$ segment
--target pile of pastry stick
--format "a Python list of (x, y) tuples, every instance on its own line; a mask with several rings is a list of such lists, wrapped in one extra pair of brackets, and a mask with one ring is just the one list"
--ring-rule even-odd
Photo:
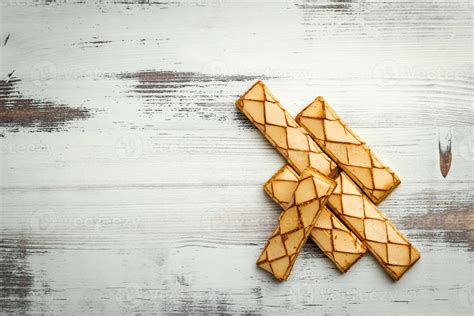
[(394, 280), (398, 280), (420, 257), (420, 253), (388, 220), (376, 205), (383, 201), (400, 182), (394, 172), (380, 161), (360, 138), (350, 129), (343, 122), (322, 97), (318, 97), (294, 118), (288, 113), (270, 92), (263, 82), (258, 81), (243, 95), (236, 101), (236, 105), (261, 132), (286, 160), (288, 164), (283, 166), (264, 185), (265, 192), (278, 203), (283, 210), (278, 220), (278, 224), (257, 260), (257, 265), (271, 273), (277, 280), (287, 280), (297, 257), (309, 236), (341, 272), (346, 272), (368, 249)]

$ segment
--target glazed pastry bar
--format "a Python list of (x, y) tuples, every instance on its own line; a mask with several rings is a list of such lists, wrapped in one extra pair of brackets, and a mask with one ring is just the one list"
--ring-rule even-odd
[[(366, 252), (366, 248), (362, 242), (325, 206), (318, 211), (316, 222), (309, 236), (313, 241), (337, 267), (341, 272), (345, 272)], [(285, 165), (269, 180), (264, 185), (264, 189), (269, 196), (285, 210), (288, 206), (298, 183), (298, 174), (289, 165)]]
[[(327, 206), (334, 214), (330, 213), (335, 219), (340, 218), (345, 224), (366, 246), (385, 270), (393, 279), (398, 280), (420, 257), (420, 253), (385, 217), (375, 204), (368, 199), (355, 184), (345, 173), (342, 173), (336, 177), (337, 186), (327, 202)], [(327, 240), (317, 229), (324, 221), (318, 220), (313, 231), (311, 237), (318, 245), (320, 244), (316, 241)], [(298, 181), (298, 177), (296, 172), (284, 172), (284, 178), (286, 182), (294, 183)], [(290, 166), (286, 165), (275, 174), (272, 179), (280, 178), (281, 170), (291, 170)], [(350, 240), (346, 240), (346, 243), (339, 243), (345, 246), (343, 253), (352, 251), (346, 246)], [(276, 195), (280, 198), (285, 195), (278, 191)], [(291, 191), (291, 187), (287, 187), (287, 191)], [(339, 266), (340, 262), (335, 263)], [(269, 180), (275, 183), (275, 180)], [(335, 244), (333, 248), (338, 247)], [(345, 258), (341, 256), (337, 258)]]
[(261, 81), (258, 81), (240, 98), (236, 101), (236, 105), (262, 133), (270, 142), (287, 160), (290, 165), (300, 174), (309, 166), (311, 166), (323, 174), (329, 176), (334, 171), (338, 169), (336, 164), (324, 153), (309, 135), (306, 130), (300, 127), (295, 120), (280, 104)]
[(276, 279), (281, 280), (286, 280), (289, 275), (299, 253), (309, 236), (315, 224), (317, 215), (319, 211), (324, 205), (336, 186), (335, 181), (321, 174), (314, 169), (310, 167), (303, 171), (297, 179), (297, 184), (291, 201), (288, 208), (281, 213), (277, 227), (270, 237), (257, 261), (257, 265), (273, 274)]
[(374, 203), (378, 204), (400, 184), (400, 180), (394, 172), (380, 161), (370, 149), (341, 119), (337, 114), (321, 96), (319, 96), (296, 116), (296, 120), (301, 126), (305, 128), (316, 142), (357, 184)]
[[(308, 166), (337, 181), (338, 185), (334, 194), (328, 200), (328, 207), (332, 214), (326, 214), (325, 224), (329, 223), (327, 218), (338, 218), (361, 240), (393, 279), (398, 280), (420, 257), (419, 253), (396, 229), (366, 195), (379, 202), (388, 195), (399, 182), (398, 177), (389, 169), (383, 166), (380, 162), (354, 133), (348, 130), (336, 115), (322, 99), (318, 98), (297, 117), (302, 123), (307, 117), (322, 123), (304, 122), (313, 130), (311, 134), (301, 127), (281, 105), (262, 82), (258, 81), (241, 97), (236, 102), (236, 106), (245, 114), (284, 157), (295, 171), (293, 182)], [(310, 135), (322, 134), (318, 136), (322, 145), (335, 156), (334, 152), (341, 151), (345, 153), (346, 161), (339, 157), (335, 162), (318, 146)], [(286, 202), (280, 199), (282, 195), (291, 196), (291, 186), (287, 186), (286, 192), (280, 188), (271, 187), (271, 192), (267, 191), (276, 201), (284, 207)], [(348, 162), (346, 168), (362, 184), (365, 194), (336, 163), (342, 164)], [(349, 136), (360, 141), (348, 150), (345, 137)], [(362, 164), (361, 151), (370, 157), (371, 167)], [(376, 170), (388, 171), (376, 181), (379, 174)], [(368, 172), (353, 172), (355, 167), (370, 171)], [(269, 259), (260, 257), (258, 262), (267, 264)], [(315, 242), (323, 248), (321, 239), (316, 238)], [(278, 278), (285, 279), (288, 275), (283, 274)], [(320, 217), (323, 224), (324, 217)], [(331, 221), (332, 227), (335, 222)], [(316, 229), (315, 234), (319, 236)], [(350, 267), (350, 263), (345, 264)]]

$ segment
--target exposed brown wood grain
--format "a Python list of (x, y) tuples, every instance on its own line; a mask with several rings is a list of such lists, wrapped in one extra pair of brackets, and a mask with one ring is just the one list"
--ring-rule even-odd
[(323, 3), (311, 3), (311, 2), (300, 4), (296, 4), (297, 8), (305, 10), (305, 9), (318, 10), (335, 10), (333, 11), (342, 10), (346, 10), (351, 8), (351, 1), (346, 2), (336, 3), (327, 3), (329, 4)]
[(457, 208), (451, 208), (445, 211), (432, 211), (426, 214), (420, 215), (415, 215), (413, 214), (402, 219), (404, 225), (413, 229), (417, 229), (419, 235), (436, 240), (441, 240), (454, 245), (468, 244), (468, 251), (474, 251), (474, 205), (473, 203)]
[(10, 241), (5, 238), (7, 236), (3, 235), (0, 241), (0, 250), (2, 254), (0, 257), (0, 310), (5, 311), (11, 310), (20, 311), (24, 313), (28, 311), (29, 303), (28, 297), (32, 288), (34, 277), (28, 263), (28, 250), (27, 241), (20, 239)]
[(452, 159), (452, 148), (451, 150), (452, 138), (451, 131), (447, 130), (440, 130), (439, 140), (438, 144), (439, 152), (439, 163), (442, 176), (446, 178), (448, 174), (451, 167)]
[[(172, 111), (175, 118), (180, 118), (193, 115), (205, 120), (217, 120), (219, 121), (228, 119), (229, 107), (238, 94), (232, 95), (222, 95), (222, 88), (231, 83), (235, 84), (267, 77), (268, 76), (226, 75), (215, 75), (190, 72), (164, 71), (151, 70), (132, 73), (122, 73), (117, 76), (124, 80), (136, 80), (137, 82), (128, 93), (131, 95), (139, 95), (144, 102), (142, 111), (148, 115), (159, 114), (168, 111)], [(247, 126), (249, 123), (243, 123)]]
[(5, 39), (4, 41), (4, 45), (5, 47), (10, 37), (10, 34), (8, 34)]
[(17, 87), (18, 79), (11, 80), (0, 80), (0, 126), (6, 128), (10, 131), (17, 131), (21, 128), (30, 127), (43, 131), (49, 131), (58, 130), (62, 128), (69, 122), (79, 119), (85, 119), (91, 116), (89, 109), (78, 107), (73, 107), (61, 104), (57, 104), (47, 100), (41, 100), (24, 97)]

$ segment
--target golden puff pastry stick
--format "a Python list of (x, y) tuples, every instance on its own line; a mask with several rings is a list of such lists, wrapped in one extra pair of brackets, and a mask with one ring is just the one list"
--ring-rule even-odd
[(305, 128), (316, 142), (323, 150), (327, 154), (356, 182), (374, 203), (379, 204), (396, 187), (400, 184), (400, 180), (397, 176), (389, 167), (385, 166), (375, 154), (371, 150), (341, 119), (331, 107), (323, 98), (319, 96), (310, 104), (297, 115), (296, 120), (301, 126)]
[(337, 186), (327, 203), (331, 211), (339, 217), (362, 241), (390, 276), (395, 280), (400, 279), (403, 275), (420, 257), (419, 251), (391, 224), (377, 207), (361, 190), (348, 175), (343, 172), (336, 178)]
[[(316, 215), (317, 219), (315, 225), (310, 234), (311, 238), (325, 254), (337, 267), (341, 272), (345, 272), (366, 252), (366, 248), (360, 240), (325, 206)], [(264, 184), (264, 189), (268, 195), (284, 209), (287, 209), (292, 197), (298, 183), (298, 174), (289, 165), (285, 165)]]
[(337, 165), (323, 152), (310, 136), (305, 129), (300, 127), (292, 116), (286, 111), (269, 91), (262, 81), (257, 81), (247, 92), (236, 101), (236, 105), (262, 133), (279, 152), (286, 158), (288, 162), (299, 174), (309, 166), (314, 168), (323, 174), (327, 176), (337, 169)]
[[(329, 199), (334, 201), (333, 206), (328, 202), (329, 209), (343, 221), (349, 229), (359, 237), (382, 265), (392, 278), (399, 279), (420, 257), (419, 253), (396, 229), (392, 224), (388, 222), (380, 211), (350, 178), (343, 172), (339, 175), (341, 169), (335, 166), (334, 162), (320, 150), (310, 136), (307, 141), (310, 145), (308, 150), (303, 150), (303, 155), (296, 155), (299, 159), (294, 159), (295, 155), (288, 155), (289, 151), (278, 144), (288, 145), (288, 133), (275, 133), (281, 138), (275, 137), (273, 130), (267, 133), (267, 126), (274, 123), (268, 124), (266, 116), (274, 117), (273, 113), (268, 116), (266, 108), (271, 103), (277, 104), (281, 111), (283, 111), (288, 124), (285, 129), (289, 127), (299, 126), (274, 98), (262, 82), (258, 80), (236, 103), (237, 107), (247, 116), (287, 160), (297, 173), (301, 174), (302, 162), (309, 163), (323, 173), (335, 179), (339, 177), (347, 180), (349, 189), (342, 190), (338, 197)], [(374, 210), (378, 214), (379, 220), (384, 222), (387, 229), (386, 256), (381, 247), (376, 248), (385, 242), (381, 236), (378, 241), (371, 239), (377, 235), (369, 231), (367, 242), (364, 234), (365, 223), (360, 231), (360, 222), (364, 223), (368, 219), (367, 226), (372, 225), (375, 218), (371, 216), (351, 219), (350, 214), (357, 212), (354, 208), (361, 208), (361, 204), (342, 202), (349, 199), (351, 195), (357, 195), (369, 211)], [(396, 254), (395, 249), (400, 249), (400, 254)], [(408, 248), (409, 258), (407, 259), (406, 252)], [(341, 199), (341, 203), (337, 204), (337, 199)], [(304, 129), (300, 132), (307, 135)], [(263, 107), (255, 106), (260, 103)], [(312, 143), (317, 147), (311, 146)]]
[(319, 210), (323, 207), (336, 186), (335, 181), (318, 172), (313, 168), (309, 167), (302, 172), (298, 179), (297, 185), (294, 191), (293, 196), (288, 208), (280, 214), (278, 226), (272, 234), (257, 261), (257, 265), (273, 274), (276, 279), (285, 281), (288, 277), (299, 253), (309, 236), (315, 224)]

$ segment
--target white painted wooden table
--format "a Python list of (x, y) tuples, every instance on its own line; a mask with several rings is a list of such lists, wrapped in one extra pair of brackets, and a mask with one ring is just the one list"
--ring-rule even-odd
[[(473, 265), (474, 238), (473, 209), (473, 0), (431, 1), (242, 2), (223, 0), (138, 1), (129, 3), (102, 1), (44, 1), (6, 0), (1, 3), (0, 168), (0, 269), (0, 310), (7, 314), (47, 314), (210, 313), (447, 314), (473, 314)], [(317, 95), (323, 95), (350, 126), (398, 173), (403, 182), (380, 207), (422, 252), (422, 260), (397, 283), (392, 282), (369, 254), (343, 276), (312, 242), (306, 245), (288, 281), (280, 284), (255, 266), (255, 260), (277, 220), (279, 207), (264, 195), (261, 185), (285, 162), (238, 110), (232, 102), (260, 77), (293, 115)], [(440, 175), (438, 141), (452, 135), (452, 166), (446, 179)]]

